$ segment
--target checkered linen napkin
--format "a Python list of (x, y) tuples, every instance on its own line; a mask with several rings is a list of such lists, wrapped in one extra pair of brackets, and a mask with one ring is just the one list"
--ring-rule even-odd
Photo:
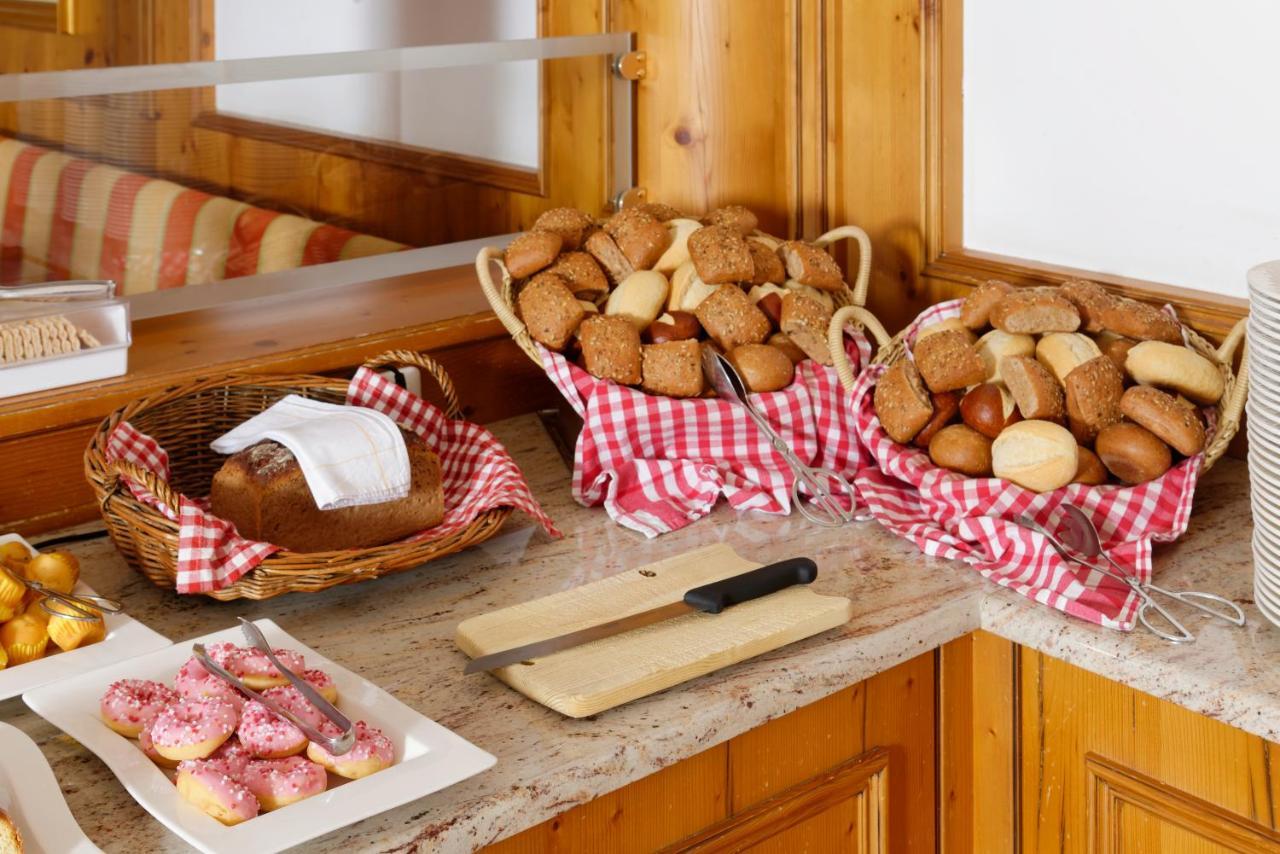
[[(378, 410), (419, 435), (441, 460), (445, 518), (438, 526), (407, 538), (404, 542), (443, 538), (465, 527), (482, 513), (503, 506), (515, 507), (535, 519), (552, 538), (562, 536), (538, 504), (514, 461), (490, 432), (473, 423), (447, 418), (442, 411), (372, 371), (361, 368), (353, 378), (347, 392), (347, 403)], [(238, 537), (232, 524), (209, 514), (207, 500), (181, 496), (177, 515), (138, 484), (126, 480), (132, 495), (180, 523), (176, 586), (179, 593), (203, 593), (228, 587), (280, 548), (274, 545)], [(169, 474), (168, 454), (153, 440), (124, 421), (107, 437), (107, 461), (122, 459), (143, 466), (167, 481)]]
[[(782, 515), (790, 512), (792, 472), (740, 406), (718, 399), (676, 399), (652, 395), (595, 377), (558, 354), (540, 347), (546, 373), (585, 422), (576, 447), (572, 486), (574, 498), (587, 507), (603, 503), (611, 519), (650, 538), (682, 527), (710, 512), (719, 496), (724, 495), (734, 508)], [(799, 458), (812, 466), (829, 467), (852, 478), (863, 458), (847, 417), (852, 401), (832, 369), (807, 360), (797, 366), (795, 382), (785, 390), (753, 395), (752, 400)], [(871, 348), (860, 334), (846, 346), (855, 367), (868, 361)]]
[[(916, 543), (926, 554), (965, 561), (989, 579), (1041, 603), (1102, 626), (1129, 631), (1133, 626), (1139, 599), (1125, 584), (1061, 559), (1040, 534), (1019, 527), (1012, 520), (1025, 513), (1052, 531), (1058, 526), (1057, 506), (1068, 502), (1087, 512), (1098, 529), (1104, 550), (1144, 584), (1152, 577), (1152, 542), (1171, 542), (1185, 532), (1204, 455), (1188, 458), (1155, 480), (1132, 487), (1070, 485), (1042, 495), (997, 478), (967, 478), (933, 465), (924, 451), (893, 442), (881, 427), (873, 407), (872, 390), (886, 366), (872, 365), (859, 376), (852, 394), (858, 436), (871, 455), (871, 464), (859, 471), (854, 484), (873, 515), (888, 529)], [(907, 329), (908, 342), (919, 328), (960, 313), (960, 299), (935, 305), (923, 313)]]

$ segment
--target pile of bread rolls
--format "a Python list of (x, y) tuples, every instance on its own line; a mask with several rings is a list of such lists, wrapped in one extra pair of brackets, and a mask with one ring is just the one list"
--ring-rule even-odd
[(590, 374), (659, 395), (687, 398), (711, 394), (704, 381), (700, 348), (712, 347), (727, 355), (753, 393), (779, 390), (792, 384), (795, 365), (808, 357), (828, 366), (832, 363), (825, 335), (834, 307), (832, 293), (845, 287), (841, 269), (831, 256), (818, 247), (799, 241), (781, 241), (757, 231), (757, 217), (741, 205), (720, 208), (698, 220), (664, 204), (644, 204), (619, 211), (600, 225), (580, 209), (558, 208), (541, 214), (530, 231), (513, 240), (504, 252), (504, 263), (516, 286), (516, 310), (532, 337), (542, 345), (576, 359)]
[(1040, 493), (1070, 484), (1142, 483), (1160, 476), (1179, 458), (1200, 453), (1206, 443), (1206, 424), (1200, 408), (1218, 403), (1225, 390), (1219, 366), (1184, 344), (1180, 323), (1155, 307), (1111, 294), (1094, 282), (1073, 279), (1057, 287), (1018, 288), (994, 279), (975, 288), (963, 302), (960, 315), (918, 330), (910, 357), (898, 360), (880, 377), (873, 404), (884, 429), (893, 440), (926, 449), (934, 464), (971, 477), (1001, 477)]

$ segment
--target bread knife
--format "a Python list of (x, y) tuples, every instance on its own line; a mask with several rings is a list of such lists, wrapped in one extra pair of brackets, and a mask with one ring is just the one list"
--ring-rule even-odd
[(680, 616), (695, 613), (715, 615), (730, 607), (777, 592), (795, 585), (812, 583), (817, 577), (817, 566), (810, 558), (791, 558), (688, 590), (681, 600), (620, 618), (541, 640), (477, 657), (465, 665), (464, 674), (492, 670), (515, 663), (543, 657), (550, 654)]

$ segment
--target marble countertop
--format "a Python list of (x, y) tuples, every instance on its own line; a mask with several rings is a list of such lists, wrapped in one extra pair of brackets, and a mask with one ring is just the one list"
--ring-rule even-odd
[[(220, 602), (161, 591), (130, 569), (106, 539), (75, 544), (86, 580), (102, 593), (122, 597), (132, 615), (176, 641), (232, 626), (238, 616), (273, 619), (302, 642), (380, 685), (404, 702), (498, 757), (496, 767), (461, 784), (315, 840), (305, 851), (469, 851), (524, 829), (947, 642), (979, 627), (1268, 739), (1280, 742), (1280, 633), (1253, 607), (1247, 474), (1243, 463), (1226, 459), (1203, 479), (1189, 532), (1180, 543), (1157, 549), (1157, 577), (1167, 586), (1214, 590), (1242, 604), (1250, 621), (1243, 630), (1193, 618), (1198, 643), (1174, 647), (1140, 630), (1124, 635), (1074, 620), (985, 581), (962, 564), (927, 557), (870, 521), (835, 530), (819, 529), (800, 518), (737, 517), (723, 505), (709, 518), (651, 542), (610, 522), (602, 510), (579, 507), (570, 497), (568, 470), (535, 416), (525, 416), (493, 425), (566, 537), (554, 542), (518, 514), (497, 537), (461, 554), (383, 580), (261, 602)], [(815, 590), (850, 596), (855, 616), (845, 626), (585, 720), (568, 720), (485, 676), (462, 676), (465, 657), (452, 645), (453, 628), (465, 618), (581, 584), (720, 540), (763, 563), (804, 552), (821, 566)], [(96, 757), (14, 700), (0, 702), (0, 719), (24, 730), (42, 747), (84, 832), (106, 851), (184, 851), (182, 842), (144, 812)]]

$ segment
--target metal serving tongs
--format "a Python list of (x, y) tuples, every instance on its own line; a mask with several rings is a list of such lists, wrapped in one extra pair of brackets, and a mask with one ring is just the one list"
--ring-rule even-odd
[[(856, 502), (856, 495), (852, 487), (839, 473), (827, 468), (813, 468), (802, 462), (772, 427), (762, 413), (750, 402), (745, 384), (736, 370), (726, 358), (709, 348), (704, 348), (702, 355), (704, 373), (719, 397), (743, 406), (753, 421), (784, 460), (795, 475), (792, 486), (793, 502), (805, 517), (816, 524), (828, 527), (837, 527), (852, 521), (862, 521), (871, 517), (857, 516), (844, 508), (824, 481), (835, 486), (835, 492), (842, 492), (848, 496), (851, 508)], [(802, 483), (815, 500), (811, 506), (803, 501), (800, 489)]]
[[(1152, 593), (1157, 593), (1237, 626), (1245, 625), (1245, 614), (1235, 603), (1215, 594), (1198, 591), (1172, 591), (1152, 583), (1144, 584), (1132, 577), (1102, 549), (1096, 528), (1084, 512), (1072, 505), (1064, 505), (1066, 528), (1061, 539), (1027, 516), (1020, 516), (1015, 520), (1017, 524), (1040, 533), (1063, 559), (1096, 571), (1127, 584), (1139, 597), (1142, 602), (1138, 611), (1138, 617), (1143, 626), (1157, 636), (1174, 643), (1194, 642), (1196, 638), (1173, 614), (1153, 598)], [(1114, 568), (1114, 572), (1083, 559), (1082, 555), (1088, 557), (1101, 556)], [(1149, 612), (1154, 612), (1175, 631), (1171, 632), (1152, 622)], [(1198, 599), (1217, 603), (1231, 610), (1231, 615), (1201, 603)]]
[[(124, 609), (123, 604), (116, 600), (94, 594), (81, 593), (77, 594), (64, 594), (53, 590), (40, 582), (23, 578), (19, 579), (29, 589), (45, 597), (40, 600), (41, 609), (50, 615), (75, 621), (94, 622), (100, 618), (100, 612), (115, 614), (121, 613)], [(66, 610), (57, 609), (50, 604), (51, 600), (65, 606)]]

